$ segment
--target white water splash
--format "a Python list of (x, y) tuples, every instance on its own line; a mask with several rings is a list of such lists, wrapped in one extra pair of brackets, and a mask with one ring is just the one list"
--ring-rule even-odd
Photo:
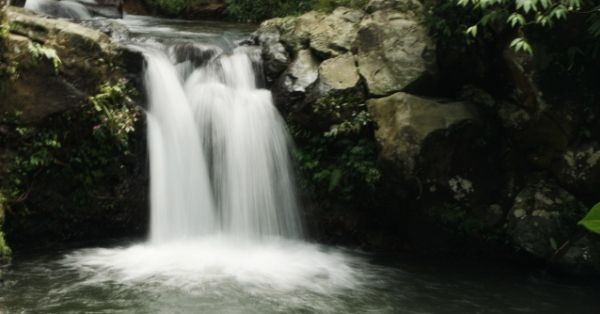
[(120, 249), (91, 249), (78, 251), (67, 256), (63, 261), (63, 265), (80, 269), (90, 276), (85, 283), (92, 285), (104, 282), (115, 282), (128, 285), (146, 284), (155, 285), (162, 285), (199, 293), (207, 287), (216, 287), (231, 282), (259, 293), (269, 293), (299, 290), (322, 294), (338, 293), (346, 289), (356, 289), (369, 282), (368, 271), (371, 267), (362, 259), (340, 251), (302, 242), (280, 239), (272, 239), (260, 242), (244, 240), (223, 235), (215, 235), (194, 240), (173, 242), (162, 244), (142, 244)]

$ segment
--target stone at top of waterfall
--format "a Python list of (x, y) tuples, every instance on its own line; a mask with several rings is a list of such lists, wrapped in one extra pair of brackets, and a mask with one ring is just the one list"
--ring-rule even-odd
[(184, 43), (178, 43), (168, 48), (175, 63), (180, 63), (188, 61), (192, 63), (196, 67), (200, 67), (204, 66), (211, 61), (216, 59), (220, 55), (223, 53), (223, 49), (217, 46), (188, 42)]
[[(9, 48), (4, 52), (10, 60), (16, 60), (19, 65), (19, 78), (14, 80), (8, 80), (7, 88), (0, 89), (0, 112), (18, 110), (23, 113), (22, 119), (28, 123), (41, 121), (50, 115), (77, 106), (88, 97), (96, 94), (100, 84), (121, 73), (122, 68), (137, 74), (141, 71), (141, 56), (134, 52), (123, 50), (113, 43), (108, 36), (96, 30), (63, 20), (44, 17), (22, 8), (9, 7), (7, 16), (12, 28), (7, 38)], [(49, 60), (36, 60), (29, 51), (29, 46), (35, 42), (43, 42), (46, 49), (54, 49), (61, 62), (58, 76)], [(120, 65), (118, 70), (113, 69), (115, 64)]]

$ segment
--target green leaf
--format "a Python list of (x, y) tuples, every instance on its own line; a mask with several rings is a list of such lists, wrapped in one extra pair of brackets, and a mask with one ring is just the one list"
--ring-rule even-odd
[(579, 225), (581, 225), (590, 231), (597, 234), (600, 234), (600, 203), (596, 205), (590, 210), (590, 211), (579, 223)]
[(512, 27), (518, 26), (522, 26), (524, 25), (526, 21), (524, 17), (520, 14), (515, 12), (510, 15), (507, 21)]
[(530, 45), (525, 38), (520, 37), (515, 39), (511, 42), (510, 47), (514, 49), (517, 52), (524, 52), (530, 54), (528, 55), (533, 55), (533, 50)]
[(339, 184), (343, 174), (341, 170), (339, 169), (335, 169), (332, 173), (330, 179), (328, 190), (330, 192), (332, 192)]
[(470, 27), (466, 30), (466, 34), (471, 36), (476, 38), (478, 29), (477, 25), (475, 25)]

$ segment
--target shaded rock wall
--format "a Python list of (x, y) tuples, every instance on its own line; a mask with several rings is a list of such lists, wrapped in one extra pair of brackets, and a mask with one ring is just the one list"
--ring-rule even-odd
[[(315, 234), (325, 241), (360, 244), (386, 250), (406, 249), (461, 254), (465, 252), (550, 262), (570, 270), (599, 271), (598, 237), (590, 235), (578, 240), (580, 230), (575, 223), (596, 200), (590, 195), (599, 187), (597, 141), (577, 131), (584, 109), (545, 97), (546, 91), (539, 81), (536, 59), (509, 50), (495, 49), (496, 55), (479, 60), (461, 60), (470, 56), (443, 50), (429, 34), (425, 22), (427, 14), (421, 2), (410, 0), (373, 0), (362, 10), (338, 8), (331, 15), (313, 11), (297, 17), (277, 18), (263, 22), (253, 38), (262, 47), (266, 78), (290, 126), (298, 147), (297, 160), (303, 177), (302, 184), (307, 204), (307, 221), (312, 221)], [(464, 66), (464, 71), (449, 65), (449, 58)], [(481, 65), (488, 69), (485, 77), (479, 76)], [(575, 241), (577, 245), (569, 246), (562, 252), (563, 245)], [(488, 93), (483, 89), (494, 85)]]
[(14, 248), (45, 245), (77, 240), (94, 240), (121, 235), (143, 234), (147, 214), (145, 138), (141, 110), (133, 103), (138, 94), (131, 78), (140, 77), (143, 57), (116, 45), (106, 35), (73, 23), (42, 17), (22, 9), (10, 8), (8, 14), (10, 30), (6, 37), (8, 49), (4, 51), (3, 70), (0, 76), (0, 96), (3, 100), (0, 104), (0, 202), (5, 209), (5, 232), (10, 245)]

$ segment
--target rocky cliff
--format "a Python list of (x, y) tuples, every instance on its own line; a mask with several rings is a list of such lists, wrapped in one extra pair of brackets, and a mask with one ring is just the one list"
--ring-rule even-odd
[(37, 246), (69, 240), (90, 240), (134, 232), (144, 228), (144, 219), (146, 215), (145, 150), (141, 111), (135, 103), (137, 93), (133, 78), (140, 77), (143, 57), (116, 45), (105, 34), (69, 22), (43, 17), (22, 9), (10, 8), (7, 13), (6, 31), (3, 35), (2, 66), (0, 70), (0, 164), (0, 208), (4, 209), (5, 223), (3, 228), (11, 246)]
[[(371, 0), (364, 9), (338, 8), (330, 14), (313, 11), (297, 17), (277, 18), (263, 22), (254, 36), (255, 43), (262, 47), (267, 81), (275, 94), (279, 108), (285, 114), (298, 146), (297, 159), (304, 175), (302, 186), (311, 209), (307, 215), (315, 223), (320, 238), (336, 242), (359, 242), (371, 247), (428, 251), (479, 252), (487, 255), (520, 256), (530, 260), (548, 261), (574, 271), (599, 271), (600, 239), (579, 229), (576, 224), (595, 201), (592, 189), (597, 189), (600, 169), (598, 142), (577, 132), (585, 111), (580, 107), (545, 98), (535, 68), (536, 60), (508, 49), (499, 52), (494, 63), (484, 64), (490, 69), (501, 69), (486, 79), (466, 75), (477, 72), (468, 61), (459, 58), (449, 61), (454, 55), (432, 37), (425, 22), (428, 14), (420, 0)], [(503, 87), (502, 92), (485, 89), (492, 84)], [(462, 72), (456, 72), (456, 64), (467, 64)], [(581, 127), (595, 128), (592, 123)]]

